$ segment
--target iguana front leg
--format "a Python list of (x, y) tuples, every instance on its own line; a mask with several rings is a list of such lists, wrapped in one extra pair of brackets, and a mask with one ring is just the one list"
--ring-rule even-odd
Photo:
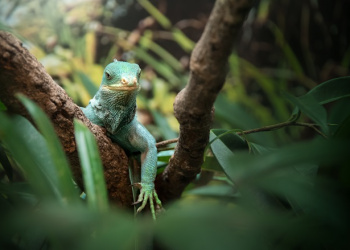
[(161, 207), (162, 203), (159, 199), (155, 189), (154, 182), (156, 176), (157, 170), (157, 150), (155, 144), (155, 140), (145, 127), (141, 124), (135, 119), (129, 124), (125, 126), (115, 135), (113, 135), (113, 139), (117, 141), (122, 147), (132, 152), (141, 152), (141, 183), (139, 183), (140, 193), (138, 197), (137, 203), (143, 202), (139, 208), (138, 208), (137, 212), (143, 210), (149, 200), (152, 215), (153, 219), (156, 219), (155, 212), (155, 206), (154, 201)]
[(156, 176), (157, 169), (156, 168), (156, 160), (155, 163), (153, 159), (157, 152), (157, 151), (154, 145), (149, 145), (148, 150), (141, 154), (141, 163), (142, 161), (141, 173), (140, 194), (138, 198), (137, 203), (142, 202), (141, 206), (137, 210), (137, 213), (144, 209), (148, 200), (150, 204), (150, 207), (153, 219), (156, 219), (155, 212), (154, 201), (161, 207), (161, 203), (156, 192), (154, 184), (154, 180)]

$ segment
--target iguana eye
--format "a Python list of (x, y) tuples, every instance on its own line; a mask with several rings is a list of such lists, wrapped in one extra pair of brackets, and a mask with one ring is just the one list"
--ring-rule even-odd
[(108, 72), (105, 72), (106, 77), (109, 81), (112, 77)]

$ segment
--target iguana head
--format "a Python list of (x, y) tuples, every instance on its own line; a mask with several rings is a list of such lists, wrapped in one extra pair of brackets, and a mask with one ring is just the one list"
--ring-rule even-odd
[(138, 91), (140, 88), (139, 79), (141, 71), (140, 67), (137, 64), (120, 61), (115, 60), (106, 66), (102, 80), (101, 87), (106, 90), (119, 91)]

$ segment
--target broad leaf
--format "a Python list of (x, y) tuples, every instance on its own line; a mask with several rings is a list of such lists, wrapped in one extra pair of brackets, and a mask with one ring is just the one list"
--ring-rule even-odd
[(12, 209), (15, 207), (19, 207), (23, 205), (26, 206), (30, 205), (34, 206), (38, 204), (38, 200), (36, 196), (35, 197), (35, 193), (29, 183), (25, 182), (15, 182), (10, 184), (0, 183), (0, 192), (7, 200), (9, 204), (11, 204)]
[[(215, 136), (219, 137), (219, 141), (220, 140), (233, 152), (241, 150), (248, 150), (248, 146), (245, 140), (240, 136), (236, 134), (235, 130), (216, 129), (212, 129), (211, 131)], [(212, 138), (209, 139), (212, 141)]]
[(262, 214), (250, 208), (244, 207), (227, 206), (227, 202), (218, 204), (212, 201), (203, 202), (196, 199), (193, 203), (179, 204), (168, 209), (168, 215), (158, 221), (156, 227), (156, 238), (165, 248), (176, 249), (199, 249), (203, 250), (216, 249), (271, 249), (271, 242), (281, 241), (283, 232), (292, 225), (290, 218), (277, 214), (274, 215), (266, 213)]
[(45, 139), (46, 145), (51, 158), (54, 165), (54, 171), (56, 175), (57, 173), (58, 184), (57, 188), (66, 196), (72, 198), (76, 195), (76, 191), (73, 185), (72, 179), (73, 180), (69, 165), (61, 144), (52, 125), (50, 121), (43, 111), (33, 102), (29, 99), (22, 95), (17, 95), (17, 96), (28, 111)]
[(169, 161), (169, 160), (174, 153), (174, 150), (165, 150), (167, 151), (162, 151), (157, 154), (157, 160), (160, 162), (164, 162), (168, 163)]
[(325, 104), (345, 97), (349, 97), (350, 95), (350, 76), (345, 76), (347, 77), (336, 78), (322, 83), (317, 86), (309, 91), (305, 96), (313, 96), (313, 98), (317, 100), (320, 104)]
[[(59, 207), (56, 203), (50, 204), (41, 204), (39, 209), (27, 209), (15, 210), (3, 217), (1, 221), (0, 234), (0, 243), (3, 247), (5, 243), (15, 249), (73, 249), (100, 249), (133, 249), (137, 238), (137, 228), (133, 220), (132, 216), (116, 209), (112, 212), (104, 213), (99, 213), (86, 208), (86, 206), (72, 206), (68, 208)], [(29, 248), (30, 244), (29, 240), (38, 241), (42, 241), (42, 245), (35, 248)], [(146, 241), (150, 241), (144, 234), (153, 225), (146, 225), (141, 238)], [(19, 246), (14, 245), (19, 241)]]
[[(210, 132), (210, 141), (213, 141), (210, 145), (212, 151), (217, 161), (223, 170), (226, 174), (230, 171), (230, 168), (232, 168), (232, 164), (229, 160), (228, 162), (227, 160), (230, 155), (231, 158), (234, 154), (233, 152), (236, 150), (241, 150), (248, 147), (247, 146), (247, 145), (238, 135), (234, 134), (226, 134), (217, 139), (217, 137), (225, 131), (221, 130), (213, 130), (211, 131)], [(217, 167), (216, 162), (213, 162), (215, 167), (216, 168)]]
[(11, 165), (8, 159), (4, 149), (0, 143), (0, 162), (5, 171), (7, 176), (10, 181), (12, 181), (13, 177), (13, 170)]
[(204, 170), (215, 171), (220, 172), (224, 172), (223, 168), (221, 166), (216, 157), (212, 156), (206, 156), (204, 161), (201, 167)]
[(10, 153), (11, 157), (17, 162), (26, 177), (37, 193), (43, 197), (57, 200), (62, 204), (70, 203), (70, 202), (78, 200), (78, 194), (74, 187), (70, 172), (65, 172), (63, 166), (57, 166), (49, 149), (48, 143), (38, 131), (25, 119), (19, 116), (11, 118), (0, 112), (0, 138), (6, 148)]
[(262, 155), (269, 152), (274, 149), (267, 147), (266, 147), (262, 145), (255, 143), (250, 142), (250, 144), (249, 142), (250, 148), (252, 153), (258, 155)]
[[(242, 105), (235, 103), (230, 102), (227, 98), (219, 94), (215, 102), (215, 115), (216, 119), (222, 122), (229, 123), (230, 127), (237, 128), (244, 130), (256, 128), (263, 126), (257, 119), (257, 118), (245, 109)], [(271, 133), (256, 133), (246, 136), (256, 142), (267, 145), (271, 146), (275, 145), (275, 141)]]
[[(241, 184), (247, 183), (258, 180), (267, 176), (273, 172), (283, 171), (292, 167), (300, 165), (309, 167), (309, 164), (321, 164), (338, 163), (344, 161), (348, 156), (348, 150), (347, 143), (343, 142), (320, 140), (314, 140), (314, 141), (298, 143), (293, 145), (286, 146), (272, 151), (263, 155), (254, 156), (242, 153), (234, 156), (230, 155), (223, 157), (223, 162), (230, 162), (235, 167), (228, 168), (227, 173), (232, 180)], [(300, 169), (294, 169), (300, 171)], [(310, 171), (308, 168), (306, 171)]]
[(230, 198), (235, 197), (235, 192), (232, 186), (226, 185), (207, 185), (209, 186), (205, 186), (193, 189), (190, 190), (185, 193), (187, 195), (197, 195), (202, 196), (217, 197), (221, 197), (225, 198), (229, 197)]
[(99, 211), (106, 211), (108, 208), (108, 201), (104, 176), (103, 168), (95, 138), (86, 126), (76, 119), (74, 122), (75, 132), (75, 137), (77, 145), (83, 175), (85, 191), (87, 195), (87, 200), (90, 207)]
[(329, 122), (332, 135), (339, 129), (340, 124), (342, 124), (350, 115), (350, 98), (344, 98), (340, 100), (339, 100), (333, 104), (332, 104), (331, 108), (329, 112), (329, 118), (328, 122)]
[(324, 107), (319, 104), (315, 98), (311, 95), (306, 95), (298, 98), (293, 96), (286, 93), (284, 93), (284, 96), (293, 104), (301, 110), (301, 112), (308, 116), (311, 119), (322, 128), (323, 132), (327, 134), (329, 133), (329, 129), (327, 121), (327, 113)]

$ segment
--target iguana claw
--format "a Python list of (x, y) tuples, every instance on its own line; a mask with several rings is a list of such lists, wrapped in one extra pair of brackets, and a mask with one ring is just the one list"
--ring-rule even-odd
[[(155, 190), (154, 185), (153, 183), (149, 184), (140, 183), (141, 188), (140, 193), (138, 197), (138, 200), (133, 204), (137, 204), (142, 202), (141, 206), (137, 209), (137, 213), (138, 213), (145, 208), (146, 205), (148, 200), (149, 200), (152, 217), (155, 221), (156, 220), (156, 216), (154, 204), (154, 200), (159, 207), (162, 207), (162, 204), (158, 197), (158, 196)], [(138, 187), (140, 186), (138, 185), (134, 185)]]

